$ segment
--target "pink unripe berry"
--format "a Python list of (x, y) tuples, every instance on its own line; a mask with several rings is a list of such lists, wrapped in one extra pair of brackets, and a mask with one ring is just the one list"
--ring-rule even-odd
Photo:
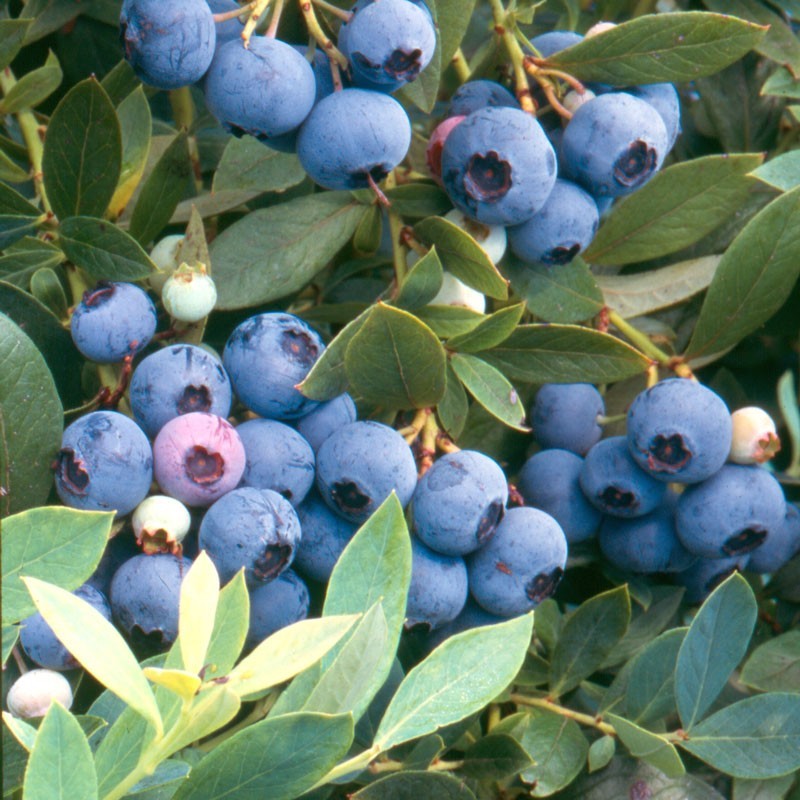
[(728, 461), (739, 464), (762, 464), (774, 457), (781, 447), (780, 439), (777, 435), (776, 426), (769, 414), (759, 407), (746, 407), (734, 411), (731, 415), (733, 429), (731, 449)]
[(442, 185), (441, 176), (441, 166), (442, 152), (446, 139), (452, 131), (466, 117), (462, 115), (457, 115), (446, 119), (435, 128), (430, 137), (428, 145), (426, 149), (426, 162), (432, 177), (440, 185)]

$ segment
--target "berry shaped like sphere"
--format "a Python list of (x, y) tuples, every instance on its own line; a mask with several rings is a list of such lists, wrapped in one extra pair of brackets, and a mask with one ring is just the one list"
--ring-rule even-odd
[(322, 403), (297, 420), (296, 429), (311, 446), (315, 453), (317, 452), (324, 441), (337, 430), (343, 426), (356, 421), (357, 417), (357, 410), (351, 396), (346, 392), (329, 401)]
[(149, 275), (147, 279), (149, 286), (160, 296), (163, 287), (167, 280), (178, 267), (180, 262), (180, 251), (185, 238), (184, 234), (171, 234), (161, 239), (155, 244), (150, 252), (150, 258), (157, 267), (159, 271)]
[(177, 499), (163, 495), (151, 495), (138, 505), (132, 514), (131, 524), (137, 543), (145, 554), (164, 552), (179, 554), (181, 550), (181, 544), (191, 527), (191, 516), (186, 506)]
[(447, 556), (432, 550), (415, 537), (411, 537), (412, 567), (407, 602), (405, 627), (409, 629), (419, 625), (425, 625), (430, 631), (455, 619), (464, 607), (468, 596), (468, 583), (466, 565), (460, 556)]
[[(216, 35), (216, 47), (217, 49), (229, 41), (241, 40), (241, 35), (244, 28), (244, 22), (246, 16), (235, 17), (219, 23), (215, 23)], [(213, 14), (219, 14), (228, 13), (235, 10), (246, 11), (239, 3), (234, 0), (206, 0)]]
[(728, 458), (731, 462), (741, 464), (762, 464), (774, 457), (780, 450), (781, 444), (775, 423), (768, 413), (759, 407), (751, 406), (738, 409), (731, 414), (732, 430), (731, 450)]
[(484, 314), (486, 307), (486, 298), (482, 293), (468, 286), (462, 282), (451, 273), (445, 271), (443, 275), (442, 284), (438, 292), (431, 300), (429, 305), (446, 305), (465, 308), (480, 314)]
[(315, 106), (300, 130), (297, 143), (297, 154), (306, 173), (322, 187), (334, 190), (367, 188), (371, 182), (379, 182), (406, 157), (411, 140), (411, 126), (407, 113), (399, 103), (389, 96), (362, 89), (345, 89), (326, 97)]
[(145, 291), (134, 284), (102, 281), (92, 289), (86, 291), (73, 313), (70, 324), (72, 338), (79, 351), (89, 360), (101, 363), (115, 363), (135, 354), (147, 346), (155, 332), (157, 324), (156, 308)]
[(349, 60), (354, 83), (364, 88), (380, 91), (391, 92), (416, 79), (432, 59), (436, 44), (436, 33), (430, 13), (425, 9), (408, 0), (377, 0), (367, 5), (357, 9), (346, 28), (346, 36), (339, 38), (340, 49)]
[(309, 610), (310, 600), (308, 589), (303, 580), (293, 570), (287, 570), (279, 576), (266, 584), (259, 585), (250, 592), (250, 621), (245, 646), (249, 649), (255, 647), (278, 630), (307, 618)]
[(118, 517), (133, 510), (148, 494), (153, 475), (153, 454), (146, 436), (136, 423), (121, 413), (110, 411), (96, 411), (77, 419), (64, 430), (60, 449), (56, 457), (55, 478), (56, 490), (64, 505), (82, 510), (115, 510)]
[(412, 451), (402, 436), (391, 427), (374, 421), (360, 421), (342, 427), (325, 440), (317, 454), (317, 487), (324, 500), (335, 511), (352, 522), (364, 522), (392, 492), (396, 492), (401, 505), (405, 507), (412, 497), (417, 481), (417, 471)]
[(217, 50), (204, 82), (204, 90), (208, 108), (225, 129), (238, 136), (249, 134), (269, 144), (270, 138), (282, 136), (298, 128), (311, 111), (316, 95), (316, 81), (309, 62), (290, 45), (274, 38), (253, 36), (247, 49), (241, 40), (228, 42)]
[(44, 717), (49, 709), (53, 702), (57, 702), (67, 709), (72, 708), (73, 696), (69, 682), (61, 673), (48, 669), (35, 669), (22, 674), (12, 685), (8, 691), (6, 702), (9, 711), (14, 717), (26, 719)]
[(120, 15), (120, 35), (126, 59), (143, 82), (159, 89), (176, 89), (197, 82), (206, 72), (215, 54), (216, 32), (212, 12), (205, 0), (124, 0)]
[(771, 573), (777, 571), (800, 551), (800, 508), (792, 503), (786, 503), (786, 508), (783, 525), (772, 531), (764, 543), (750, 554), (749, 568), (754, 572), (765, 573)]
[(629, 194), (642, 186), (652, 178), (660, 168), (669, 149), (669, 136), (661, 116), (655, 108), (645, 101), (629, 94), (614, 92), (603, 94), (580, 106), (564, 130), (562, 142), (562, 154), (571, 175), (595, 197), (615, 197)]
[(716, 558), (699, 558), (687, 569), (674, 576), (677, 583), (685, 588), (684, 600), (689, 603), (699, 603), (706, 599), (713, 591), (718, 586), (735, 571), (742, 571), (749, 566), (750, 555), (745, 555), (736, 557)]
[(554, 593), (563, 575), (567, 557), (567, 541), (561, 528), (551, 516), (541, 510), (525, 507), (509, 509), (494, 536), (487, 544), (468, 558), (467, 564), (470, 592), (475, 600), (487, 611), (498, 616), (509, 617), (528, 612)]
[(170, 419), (192, 412), (209, 412), (225, 418), (230, 412), (232, 400), (232, 390), (229, 378), (218, 358), (199, 346), (188, 344), (174, 344), (157, 351), (145, 357), (134, 370), (130, 386), (130, 404), (136, 422), (153, 438)]
[(584, 37), (577, 32), (565, 30), (554, 30), (539, 35), (531, 39), (530, 42), (541, 57), (546, 58), (572, 46), (581, 42)]
[(355, 524), (344, 519), (333, 511), (313, 489), (297, 509), (302, 535), (296, 554), (294, 565), (302, 574), (321, 582), (327, 582), (337, 561), (357, 529)]
[(245, 450), (240, 438), (234, 427), (224, 419), (214, 414), (202, 412), (193, 412), (171, 419), (162, 427), (153, 443), (154, 476), (163, 492), (189, 506), (200, 507), (208, 506), (238, 485), (245, 468)]
[(187, 323), (196, 323), (206, 317), (213, 309), (217, 300), (217, 292), (215, 284), (211, 276), (203, 269), (195, 269), (183, 263), (167, 280), (162, 287), (162, 301), (165, 309), (175, 321)]
[(206, 550), (218, 571), (221, 583), (227, 583), (243, 567), (248, 586), (255, 586), (274, 579), (290, 566), (301, 538), (300, 522), (289, 502), (274, 491), (243, 487), (229, 492), (214, 503), (206, 513), (200, 525), (198, 540), (200, 548)]
[(591, 383), (573, 383), (559, 384), (552, 383), (542, 385), (538, 391), (530, 414), (534, 437), (543, 448), (558, 448), (568, 450), (582, 456), (602, 437), (602, 429), (597, 418), (605, 414), (605, 407), (603, 397)]
[(325, 348), (321, 337), (298, 317), (285, 313), (276, 312), (256, 315), (247, 319), (235, 328), (228, 339), (223, 352), (223, 362), (237, 396), (246, 407), (264, 417), (282, 420), (300, 417), (317, 407), (318, 403), (305, 397), (295, 387), (302, 382)]
[(730, 451), (732, 439), (732, 427), (731, 416), (725, 403), (719, 395), (700, 383), (681, 378), (674, 378), (660, 382), (637, 395), (629, 409), (627, 417), (627, 439), (631, 454), (639, 466), (657, 479), (665, 482), (696, 483), (713, 476), (724, 464)]
[(454, 205), (470, 217), (486, 224), (515, 225), (525, 222), (543, 207), (555, 184), (557, 168), (555, 152), (541, 126), (533, 117), (518, 109), (503, 107), (487, 107), (472, 113), (452, 131), (445, 142), (442, 154), (442, 177), (445, 188)]
[(448, 110), (448, 117), (461, 116), (466, 116), (480, 109), (488, 107), (506, 107), (520, 109), (519, 103), (511, 92), (503, 86), (495, 81), (481, 79), (466, 82), (459, 87), (452, 96)]
[(426, 150), (426, 163), (430, 173), (434, 180), (441, 186), (443, 185), (441, 178), (441, 159), (443, 147), (446, 140), (454, 128), (467, 117), (460, 115), (449, 117), (442, 122), (432, 131)]
[(679, 95), (673, 83), (660, 83), (628, 88), (625, 92), (646, 101), (660, 114), (668, 135), (668, 151), (672, 149), (681, 130), (681, 112)]
[(472, 552), (489, 541), (503, 517), (508, 496), (508, 485), (503, 471), (494, 460), (477, 451), (462, 450), (441, 456), (418, 482), (413, 498), (414, 529), (421, 541), (436, 552), (451, 556), (462, 555)]
[(572, 182), (558, 179), (543, 207), (523, 224), (510, 228), (508, 232), (511, 249), (519, 258), (528, 263), (542, 263), (548, 266), (567, 264), (590, 244), (594, 237), (599, 223), (599, 213), (593, 197)]

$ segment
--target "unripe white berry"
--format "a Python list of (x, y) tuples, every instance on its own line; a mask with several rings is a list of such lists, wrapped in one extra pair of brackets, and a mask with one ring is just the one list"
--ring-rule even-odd
[(484, 295), (468, 286), (448, 272), (444, 272), (442, 286), (434, 298), (430, 301), (430, 305), (447, 305), (464, 307), (483, 314), (486, 308), (486, 300)]
[(213, 279), (202, 268), (196, 269), (182, 263), (179, 268), (169, 277), (162, 289), (162, 301), (167, 312), (177, 321), (189, 323), (198, 322), (209, 314), (213, 309), (217, 299), (217, 292)]
[(618, 26), (617, 24), (609, 21), (601, 21), (592, 26), (585, 34), (586, 39), (599, 35)]
[(174, 498), (162, 495), (154, 495), (147, 498), (134, 510), (131, 522), (137, 542), (147, 554), (167, 552), (176, 553), (189, 530), (191, 523), (190, 513), (184, 504)]
[(733, 429), (731, 449), (729, 459), (732, 463), (743, 464), (762, 464), (774, 457), (781, 447), (775, 423), (767, 412), (758, 407), (746, 407), (734, 411), (731, 415)]
[(47, 669), (34, 669), (21, 675), (10, 688), (8, 692), (6, 702), (8, 709), (13, 716), (20, 718), (27, 718), (44, 717), (53, 702), (57, 701), (68, 710), (71, 706), (73, 701), (72, 691), (68, 681), (61, 673)]
[(453, 209), (444, 216), (445, 219), (457, 225), (471, 235), (474, 240), (478, 243), (492, 262), (496, 264), (502, 259), (506, 251), (507, 243), (507, 235), (505, 227), (500, 225), (487, 225), (473, 220), (457, 209)]
[(573, 90), (569, 91), (565, 96), (562, 102), (563, 106), (569, 111), (573, 113), (583, 105), (596, 97), (595, 93), (588, 89), (585, 89), (583, 93)]
[(177, 268), (180, 262), (180, 248), (185, 237), (178, 234), (174, 234), (165, 237), (155, 244), (150, 254), (150, 258), (160, 271), (149, 276), (148, 281), (152, 289), (160, 295), (167, 280)]

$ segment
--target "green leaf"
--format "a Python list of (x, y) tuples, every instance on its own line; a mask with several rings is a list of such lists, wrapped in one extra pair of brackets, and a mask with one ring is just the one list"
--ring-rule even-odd
[(38, 218), (41, 214), (40, 210), (21, 194), (7, 185), (0, 183), (0, 214), (10, 216), (29, 217)]
[(800, 768), (800, 695), (787, 693), (769, 693), (745, 699), (723, 708), (694, 727), (687, 740), (680, 741), (680, 746), (720, 771), (736, 777), (758, 779), (767, 779), (787, 774)]
[(168, 800), (173, 797), (180, 784), (184, 783), (191, 769), (187, 762), (176, 759), (167, 759), (159, 764), (153, 773), (140, 780), (126, 795), (126, 800)]
[(447, 748), (443, 738), (437, 734), (431, 734), (431, 735), (421, 738), (412, 748), (408, 754), (403, 760), (403, 771), (424, 770), (428, 769), (434, 761), (436, 761)]
[(41, 67), (23, 75), (4, 97), (0, 103), (0, 112), (6, 114), (13, 114), (22, 110), (36, 107), (56, 90), (60, 84), (63, 76), (59, 61), (53, 52), (49, 51), (45, 64)]
[(305, 378), (298, 387), (303, 394), (310, 398), (323, 401), (332, 399), (346, 391), (348, 387), (348, 382), (345, 370), (345, 358), (347, 347), (366, 321), (372, 310), (371, 306), (355, 319), (348, 323), (330, 343)]
[(249, 135), (241, 138), (231, 137), (226, 146), (214, 175), (212, 186), (212, 192), (236, 190), (254, 190), (260, 192), (281, 192), (302, 182), (306, 176), (295, 154), (282, 153), (268, 147)]
[(499, 733), (492, 733), (480, 739), (465, 752), (463, 765), (459, 771), (468, 777), (480, 780), (500, 780), (513, 777), (517, 773), (531, 766), (532, 758), (516, 739), (509, 734)]
[[(51, 374), (43, 357), (32, 340), (5, 314), (0, 313), (0, 488), (0, 517), (44, 503), (49, 495), (52, 484), (51, 462), (60, 445), (63, 428), (63, 409)], [(6, 570), (4, 553), (3, 573)]]
[(175, 795), (175, 800), (218, 800), (235, 797), (239, 800), (292, 800), (308, 790), (346, 754), (353, 738), (353, 720), (350, 714), (334, 716), (321, 714), (299, 713), (268, 719), (249, 726), (222, 743), (201, 760)]
[(439, 217), (430, 217), (414, 225), (414, 233), (420, 240), (431, 246), (435, 246), (444, 270), (450, 272), (467, 285), (491, 297), (498, 299), (506, 299), (508, 295), (507, 282), (474, 238), (456, 224)]
[(425, 306), (435, 297), (442, 285), (443, 272), (441, 263), (433, 246), (428, 253), (417, 261), (408, 273), (401, 285), (395, 303), (398, 307), (408, 310), (413, 310)]
[(518, 325), (525, 311), (525, 304), (521, 303), (501, 309), (482, 320), (472, 331), (452, 337), (448, 342), (448, 348), (463, 353), (473, 353), (492, 348), (500, 344), (508, 338)]
[(551, 661), (550, 682), (552, 695), (561, 695), (576, 687), (602, 664), (607, 655), (621, 639), (628, 627), (631, 612), (629, 595), (626, 585), (593, 596), (568, 616), (555, 647)]
[(386, 408), (420, 408), (436, 404), (444, 394), (446, 357), (438, 337), (423, 323), (407, 312), (379, 303), (374, 307), (347, 346), (344, 363), (349, 385), (362, 398)]
[(22, 183), (29, 179), (29, 172), (21, 167), (11, 158), (4, 152), (0, 149), (0, 181), (6, 181), (10, 183)]
[(220, 591), (213, 628), (207, 652), (206, 660), (209, 666), (204, 676), (208, 679), (225, 675), (233, 668), (244, 646), (249, 625), (249, 595), (244, 578), (244, 573), (242, 569)]
[(118, 104), (117, 113), (121, 130), (122, 154), (121, 171), (117, 186), (109, 206), (109, 213), (114, 220), (122, 213), (139, 184), (146, 166), (151, 144), (151, 116), (150, 107), (143, 86), (140, 84)]
[(375, 738), (375, 745), (383, 750), (432, 732), (443, 726), (456, 722), (481, 709), (507, 687), (523, 663), (532, 632), (532, 613), (505, 622), (464, 632), (450, 637), (423, 661), (412, 669), (401, 683), (383, 717)]
[(642, 724), (656, 721), (667, 716), (675, 710), (675, 699), (674, 676), (678, 653), (687, 631), (685, 628), (675, 628), (660, 635), (642, 650), (632, 662), (625, 697), (625, 713), (632, 721)]
[(367, 208), (355, 201), (349, 192), (326, 192), (300, 198), (252, 212), (223, 231), (213, 242), (211, 252), (215, 280), (219, 294), (217, 308), (225, 310), (248, 307), (282, 298), (306, 286), (310, 281), (349, 240)]
[(28, 19), (4, 19), (0, 21), (0, 69), (4, 69), (9, 66), (21, 48), (25, 37), (32, 20)]
[(66, 590), (75, 590), (91, 576), (102, 556), (112, 527), (113, 512), (83, 511), (57, 506), (30, 509), (4, 519), (0, 533), (2, 544), (2, 620), (4, 625), (17, 622), (36, 612), (27, 590), (21, 580), (21, 576), (44, 578)]
[[(408, 183), (386, 190), (385, 194), (391, 203), (392, 210), (404, 218), (424, 218), (441, 215), (447, 212), (452, 208), (452, 204), (444, 191), (434, 184), (426, 183)], [(449, 0), (438, 0), (439, 5)]]
[(64, 645), (88, 672), (140, 714), (160, 732), (161, 728), (161, 717), (152, 692), (134, 656), (115, 627), (99, 612), (87, 602), (63, 589), (32, 577), (22, 579), (34, 600), (36, 607)]
[[(111, 723), (109, 728), (103, 730), (101, 739), (95, 753), (95, 767), (97, 772), (99, 795), (104, 798), (111, 789), (128, 776), (135, 768), (146, 748), (150, 746), (155, 737), (155, 729), (131, 707), (123, 704), (114, 695), (110, 695), (120, 707), (115, 718), (104, 708), (95, 708), (95, 703), (91, 709), (92, 713), (102, 713)], [(104, 693), (100, 699), (109, 696)]]
[(380, 778), (350, 796), (351, 800), (419, 800), (423, 798), (436, 798), (436, 800), (475, 800), (475, 795), (464, 783), (449, 775), (427, 771), (405, 771)]
[(613, 726), (622, 742), (633, 756), (642, 760), (654, 766), (669, 778), (677, 778), (683, 775), (686, 771), (680, 756), (675, 747), (664, 737), (640, 727), (629, 721), (613, 714), (607, 714), (606, 719)]
[(733, 779), (733, 800), (784, 800), (794, 782), (794, 775), (789, 775), (767, 780)]
[(439, 420), (447, 433), (454, 439), (458, 438), (463, 431), (466, 423), (469, 407), (467, 395), (462, 383), (454, 371), (451, 365), (448, 361), (445, 394), (436, 409)]
[(646, 15), (636, 18), (560, 52), (548, 59), (547, 64), (563, 70), (584, 81), (593, 81), (625, 86), (663, 82), (683, 82), (714, 73), (738, 60), (760, 42), (766, 32), (764, 28), (732, 17), (704, 12), (677, 12), (668, 14)]
[(164, 151), (141, 188), (130, 222), (129, 234), (144, 246), (156, 238), (169, 221), (178, 203), (183, 197), (192, 174), (192, 169), (189, 155), (188, 138), (186, 131), (181, 131)]
[(367, 209), (362, 217), (353, 235), (353, 248), (360, 253), (367, 254), (374, 254), (380, 246), (382, 233), (382, 213), (378, 205), (367, 205)]
[(800, 630), (791, 630), (764, 643), (754, 650), (743, 667), (740, 676), (741, 683), (761, 691), (791, 691), (800, 692)]
[(525, 783), (532, 784), (531, 794), (535, 797), (545, 797), (553, 794), (571, 783), (585, 764), (589, 747), (588, 742), (577, 723), (562, 716), (540, 709), (530, 709), (503, 719), (493, 730), (499, 733), (506, 733), (515, 737), (535, 763), (523, 771), (520, 776)]
[(610, 383), (645, 372), (651, 363), (648, 358), (616, 337), (586, 328), (569, 325), (521, 325), (502, 345), (485, 353), (484, 357), (512, 380), (541, 383), (550, 382), (575, 382)]
[[(431, 113), (435, 105), (437, 99), (442, 68), (441, 37), (437, 35), (435, 47), (431, 60), (419, 76), (413, 81), (404, 85), (399, 93), (402, 98), (415, 104), (425, 113)], [(427, 0), (426, 5), (438, 29), (441, 25), (438, 21), (437, 7), (439, 0)]]
[(26, 800), (95, 800), (98, 796), (97, 779), (88, 741), (77, 720), (58, 703), (54, 703), (47, 713), (38, 731), (26, 770), (23, 792)]
[(714, 255), (677, 263), (654, 270), (626, 275), (601, 275), (597, 277), (597, 283), (604, 296), (606, 306), (612, 309), (625, 319), (647, 315), (686, 300), (708, 287), (716, 273), (721, 257)]
[(114, 194), (120, 174), (122, 161), (122, 142), (120, 126), (114, 107), (105, 91), (94, 78), (88, 78), (75, 86), (62, 98), (51, 117), (44, 146), (42, 165), (45, 190), (54, 212), (63, 222), (67, 217), (76, 216), (100, 217), (104, 214)]
[(59, 231), (59, 244), (69, 260), (87, 272), (96, 280), (136, 281), (146, 277), (155, 270), (155, 266), (137, 241), (112, 223), (94, 217), (72, 217), (62, 222)]
[(800, 185), (800, 151), (794, 150), (780, 155), (770, 160), (750, 173), (753, 177), (768, 185), (781, 191), (789, 191)]
[(25, 237), (11, 246), (6, 248), (4, 254), (0, 256), (0, 278), (23, 289), (27, 289), (32, 275), (37, 269), (56, 266), (64, 260), (64, 255), (59, 248), (48, 242), (32, 237)]
[(112, 102), (118, 108), (129, 95), (142, 87), (141, 83), (134, 73), (133, 69), (127, 61), (123, 58), (102, 78), (101, 84), (109, 96)]
[(591, 263), (620, 265), (644, 261), (678, 251), (698, 241), (713, 230), (742, 205), (754, 183), (749, 174), (763, 162), (763, 154), (727, 154), (708, 156), (673, 165), (660, 172), (633, 197), (624, 198), (605, 220), (584, 256)]
[(415, 315), (427, 325), (439, 336), (446, 339), (453, 336), (468, 332), (475, 328), (485, 316), (466, 307), (443, 305), (429, 305), (415, 311)]
[(774, 71), (761, 87), (760, 94), (766, 96), (770, 96), (790, 98), (794, 100), (800, 98), (800, 82), (787, 68), (782, 68)]
[(767, 321), (785, 302), (800, 273), (800, 186), (774, 200), (751, 219), (723, 255), (707, 294), (686, 353), (689, 358), (728, 350)]
[(530, 430), (525, 424), (525, 409), (515, 389), (502, 373), (490, 364), (475, 356), (467, 354), (455, 353), (450, 359), (450, 363), (456, 375), (476, 401), (493, 416), (511, 428), (525, 432)]
[(18, 240), (35, 231), (39, 223), (37, 218), (16, 215), (0, 214), (0, 249), (4, 249)]
[(603, 299), (595, 277), (581, 258), (574, 258), (569, 264), (553, 267), (543, 264), (526, 264), (511, 254), (505, 259), (504, 270), (515, 293), (525, 300), (531, 312), (538, 318), (547, 322), (566, 324), (583, 321), (599, 313), (603, 307)]
[(41, 268), (31, 276), (30, 289), (32, 295), (53, 314), (60, 319), (68, 319), (68, 302), (60, 278), (51, 268)]
[(712, 704), (745, 654), (758, 614), (757, 601), (747, 581), (738, 573), (734, 573), (716, 588), (703, 604), (692, 622), (680, 648), (675, 673), (675, 691), (678, 710), (684, 729), (690, 731)]
[(615, 740), (613, 736), (605, 735), (594, 741), (589, 748), (588, 757), (588, 769), (590, 773), (604, 768), (614, 756), (616, 748)]
[(19, 634), (19, 627), (16, 625), (9, 625), (3, 624), (2, 629), (2, 658), (0, 662), (4, 667), (12, 651), (18, 640)]
[(342, 638), (358, 619), (358, 615), (343, 615), (303, 620), (281, 629), (271, 635), (260, 644), (229, 673), (227, 686), (240, 697), (256, 693), (286, 681), (316, 662)]
[(181, 582), (179, 609), (179, 643), (183, 666), (188, 673), (198, 674), (205, 663), (215, 621), (219, 596), (219, 576), (213, 563), (205, 551), (201, 550)]

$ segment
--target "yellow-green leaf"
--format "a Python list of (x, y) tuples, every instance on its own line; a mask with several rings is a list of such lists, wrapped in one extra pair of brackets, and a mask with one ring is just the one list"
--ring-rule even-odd
[(179, 614), (179, 642), (184, 668), (188, 673), (197, 674), (204, 665), (214, 625), (219, 595), (219, 577), (215, 567), (205, 551), (201, 551), (193, 563), (181, 584)]

